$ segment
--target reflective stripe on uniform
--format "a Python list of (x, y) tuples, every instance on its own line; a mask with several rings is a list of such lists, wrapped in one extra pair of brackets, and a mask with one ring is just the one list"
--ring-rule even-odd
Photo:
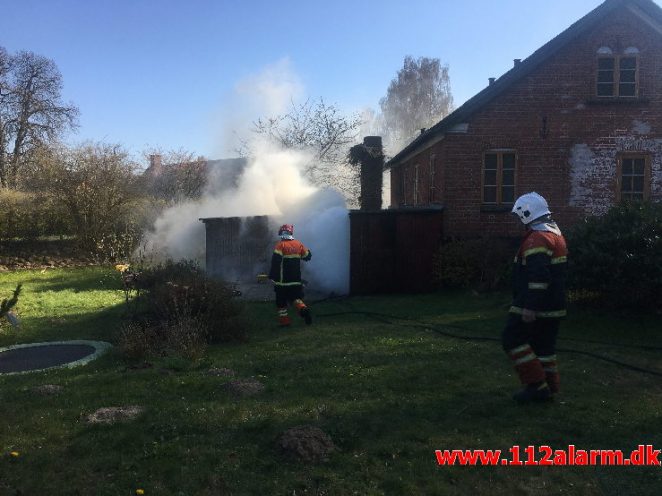
[(278, 249), (274, 250), (274, 253), (281, 256), (283, 255), (283, 252), (280, 250), (276, 250)]
[(544, 253), (550, 256), (553, 254), (553, 251), (545, 247), (539, 247), (535, 248), (532, 248), (523, 252), (523, 257), (525, 258), (531, 255), (539, 253)]
[(529, 344), (526, 344), (519, 346), (508, 351), (509, 354), (513, 355), (530, 349), (530, 345)]
[(536, 359), (537, 358), (534, 352), (529, 354), (521, 358), (514, 360), (514, 365), (519, 365)]
[[(278, 282), (273, 283), (278, 286), (291, 286), (300, 285), (303, 283), (299, 282), (290, 282), (288, 283)], [(282, 279), (282, 276), (281, 277)]]
[(567, 258), (566, 256), (562, 256), (560, 257), (552, 258), (551, 260), (551, 264), (558, 264), (567, 262)]
[(535, 283), (532, 282), (528, 283), (528, 288), (531, 289), (540, 290), (544, 290), (548, 289), (549, 285), (548, 283)]
[(299, 254), (296, 254), (292, 255), (283, 255), (283, 258), (301, 258), (301, 255)]
[[(536, 317), (548, 318), (563, 317), (567, 315), (566, 310), (559, 310), (555, 311), (535, 311), (534, 313)], [(523, 314), (523, 309), (519, 307), (511, 306), (508, 313), (512, 313), (516, 314), (521, 315)]]

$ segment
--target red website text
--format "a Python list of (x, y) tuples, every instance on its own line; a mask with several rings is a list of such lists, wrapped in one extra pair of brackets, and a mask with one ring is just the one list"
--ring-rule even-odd
[(554, 449), (546, 445), (537, 446), (530, 445), (523, 448), (516, 445), (506, 451), (500, 450), (458, 450), (435, 450), (437, 463), (444, 466), (457, 465), (498, 465), (507, 466), (596, 465), (619, 466), (661, 466), (660, 449), (654, 449), (653, 445), (640, 445), (627, 455), (621, 450), (592, 449), (588, 450), (577, 449), (575, 445), (570, 445), (565, 449)]

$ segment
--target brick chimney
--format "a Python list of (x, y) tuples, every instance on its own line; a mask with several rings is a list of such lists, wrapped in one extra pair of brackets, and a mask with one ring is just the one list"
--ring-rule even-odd
[(149, 165), (148, 170), (149, 174), (153, 176), (157, 176), (161, 174), (162, 170), (162, 154), (150, 154), (149, 157)]
[(381, 136), (366, 136), (363, 141), (363, 145), (365, 152), (362, 156), (360, 174), (361, 197), (360, 198), (360, 210), (369, 211), (381, 210), (382, 206), (382, 187), (384, 160), (382, 140)]

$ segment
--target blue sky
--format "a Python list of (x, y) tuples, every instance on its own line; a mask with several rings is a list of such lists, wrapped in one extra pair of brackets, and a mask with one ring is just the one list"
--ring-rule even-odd
[(602, 2), (598, 0), (410, 0), (348, 1), (178, 0), (0, 0), (0, 44), (11, 53), (25, 49), (53, 59), (64, 79), (63, 97), (81, 108), (80, 129), (67, 139), (73, 143), (89, 140), (121, 144), (138, 157), (145, 148), (182, 149), (212, 158), (232, 157), (233, 132), (268, 111), (252, 99), (250, 88), (272, 70), (280, 80), (280, 99), (292, 88), (297, 88), (295, 98), (322, 98), (348, 112), (369, 108), (376, 109), (406, 55), (434, 57), (449, 65), (452, 92), (457, 107), (487, 85), (488, 77), (497, 77), (511, 68), (514, 58), (525, 58)]

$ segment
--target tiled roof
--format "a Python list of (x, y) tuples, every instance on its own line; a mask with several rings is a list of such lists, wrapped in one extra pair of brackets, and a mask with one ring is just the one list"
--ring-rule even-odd
[(662, 25), (662, 10), (653, 0), (607, 0), (597, 7), (515, 66), (439, 122), (422, 133), (396, 155), (387, 163), (387, 167), (395, 166), (416, 149), (436, 137), (445, 134), (455, 126), (463, 123), (473, 114), (506, 90), (513, 84), (532, 72), (551, 56), (568, 43), (598, 23), (614, 10), (623, 6), (630, 7), (649, 17), (654, 21)]

